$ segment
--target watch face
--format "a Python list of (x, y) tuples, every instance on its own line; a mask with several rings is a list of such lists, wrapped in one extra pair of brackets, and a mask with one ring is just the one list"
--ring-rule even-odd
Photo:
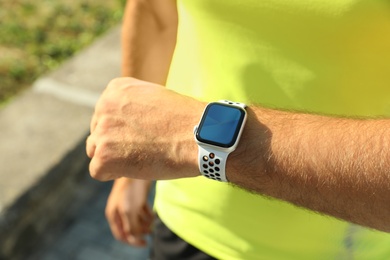
[(230, 147), (234, 145), (236, 141), (244, 119), (245, 117), (245, 110), (238, 107), (235, 107), (218, 103), (210, 103), (207, 107), (202, 118), (200, 123), (196, 134), (196, 138), (201, 142), (222, 147)]

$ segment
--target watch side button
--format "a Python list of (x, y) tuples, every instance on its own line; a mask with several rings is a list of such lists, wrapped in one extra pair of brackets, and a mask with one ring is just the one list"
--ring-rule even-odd
[(195, 133), (193, 134), (196, 134), (198, 127), (198, 125), (194, 126), (193, 132)]

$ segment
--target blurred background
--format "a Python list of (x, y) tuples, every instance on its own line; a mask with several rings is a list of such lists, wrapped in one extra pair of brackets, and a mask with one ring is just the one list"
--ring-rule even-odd
[(88, 173), (88, 159), (85, 154), (85, 139), (89, 130), (89, 121), (93, 111), (94, 103), (110, 79), (119, 75), (120, 61), (120, 24), (126, 0), (43, 0), (39, 1), (27, 0), (0, 0), (0, 260), (21, 259), (86, 259), (147, 259), (148, 248), (132, 248), (114, 240), (104, 217), (104, 207), (112, 183), (100, 183), (91, 179)]
[(100, 35), (120, 22), (122, 16), (125, 0), (83, 0), (79, 1), (73, 0), (43, 0), (39, 1), (27, 0), (0, 0), (0, 102), (3, 102), (31, 84), (40, 75), (56, 68), (64, 61), (93, 42)]

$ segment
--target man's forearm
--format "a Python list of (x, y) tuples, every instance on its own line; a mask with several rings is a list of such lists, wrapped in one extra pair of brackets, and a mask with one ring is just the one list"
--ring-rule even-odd
[(176, 41), (177, 25), (177, 15), (176, 4), (174, 0), (151, 0), (147, 1), (137, 0), (129, 0), (127, 3), (123, 21), (121, 41), (122, 41), (122, 76), (129, 76), (148, 81), (164, 85), (167, 77), (172, 56)]
[[(248, 119), (240, 142), (236, 150), (228, 156), (226, 173), (229, 181), (245, 189), (261, 194), (287, 201), (302, 207), (340, 218), (351, 222), (385, 231), (390, 232), (390, 205), (390, 161), (390, 120), (355, 120), (279, 111), (250, 106), (248, 110)], [(169, 179), (199, 176), (197, 157), (197, 147), (193, 135), (193, 127), (198, 123), (206, 103), (168, 90), (162, 86), (129, 78), (115, 79), (110, 83), (98, 104), (91, 125), (91, 133), (87, 143), (87, 154), (91, 158), (90, 169), (91, 176), (100, 180), (108, 180), (123, 176), (132, 178), (149, 179)], [(144, 117), (146, 110), (149, 117)]]
[(360, 120), (325, 117), (316, 115), (293, 113), (257, 108), (251, 108), (249, 112), (249, 119), (239, 147), (231, 156), (230, 165), (228, 159), (228, 167), (229, 180), (241, 187), (269, 196), (285, 200), (297, 205), (363, 225), (390, 232), (390, 151), (389, 147), (390, 139), (390, 120)]
[[(132, 77), (164, 85), (167, 77), (172, 56), (176, 41), (177, 25), (177, 13), (175, 1), (169, 0), (165, 1), (159, 0), (143, 1), (133, 0), (129, 0), (126, 5), (123, 19), (121, 35), (122, 57), (121, 72), (122, 76)], [(128, 184), (132, 180), (125, 178), (120, 178), (114, 181), (119, 185)], [(145, 185), (150, 185), (146, 181)], [(164, 4), (164, 6), (159, 5)]]

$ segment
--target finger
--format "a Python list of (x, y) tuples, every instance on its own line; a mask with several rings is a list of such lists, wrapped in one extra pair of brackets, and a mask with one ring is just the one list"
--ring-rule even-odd
[(106, 181), (112, 180), (117, 178), (115, 167), (110, 163), (106, 161), (103, 160), (101, 155), (102, 153), (102, 149), (99, 150), (99, 148), (96, 144), (94, 139), (94, 135), (90, 135), (87, 140), (87, 145), (86, 150), (87, 154), (91, 159), (89, 163), (89, 172), (91, 177), (99, 181), (105, 182)]
[(146, 245), (146, 241), (143, 237), (143, 233), (139, 232), (139, 227), (140, 223), (136, 221), (134, 221), (133, 215), (137, 215), (135, 214), (129, 214), (125, 212), (127, 211), (120, 211), (120, 217), (122, 225), (122, 229), (123, 233), (125, 236), (125, 240), (124, 242), (130, 245), (135, 246), (142, 247)]
[(123, 223), (121, 218), (117, 211), (116, 211), (113, 216), (109, 217), (107, 217), (110, 228), (111, 231), (115, 239), (116, 239), (125, 243), (127, 242), (127, 235), (124, 231), (123, 227)]
[(132, 214), (128, 215), (130, 226), (131, 224), (130, 229), (128, 234), (132, 235), (136, 237), (144, 235), (144, 225), (142, 221), (142, 211), (138, 211), (138, 210)]
[(143, 209), (142, 215), (139, 217), (141, 218), (140, 221), (142, 224), (142, 233), (145, 234), (151, 233), (151, 227), (154, 219), (154, 215), (152, 210), (149, 205), (145, 205)]
[(89, 158), (93, 158), (93, 157), (95, 153), (96, 147), (96, 143), (93, 136), (91, 135), (89, 136), (88, 137), (86, 141), (86, 153)]
[(139, 247), (143, 247), (146, 246), (147, 242), (145, 238), (143, 236), (139, 236), (129, 235), (127, 238), (127, 243), (133, 246)]
[(123, 226), (123, 230), (127, 237), (132, 234), (133, 230), (133, 223), (131, 221), (131, 214), (127, 214), (126, 211), (121, 211), (120, 214), (122, 221)]
[(93, 133), (96, 128), (97, 122), (98, 121), (97, 118), (96, 113), (94, 113), (91, 120), (90, 125), (90, 132)]
[(92, 178), (102, 182), (113, 180), (119, 177), (114, 174), (116, 173), (109, 170), (109, 167), (105, 167), (108, 166), (104, 164), (103, 165), (101, 160), (100, 159), (95, 157), (97, 156), (91, 158), (89, 165), (89, 171), (90, 175)]
[(154, 213), (152, 209), (149, 204), (145, 204), (144, 209), (143, 207), (143, 211), (144, 215), (143, 213), (144, 220), (149, 222), (153, 220), (154, 216)]

